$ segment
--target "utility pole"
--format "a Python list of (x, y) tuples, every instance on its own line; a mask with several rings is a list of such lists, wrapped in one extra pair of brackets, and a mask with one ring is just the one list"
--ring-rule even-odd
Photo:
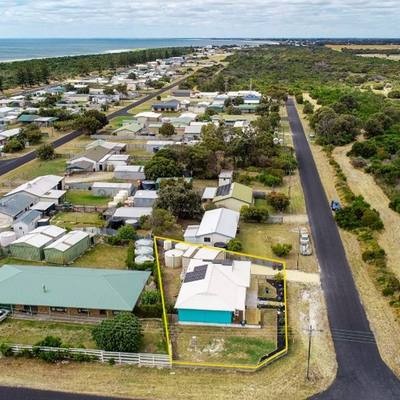
[(311, 348), (312, 334), (314, 331), (319, 332), (323, 332), (323, 330), (315, 329), (314, 330), (311, 324), (309, 328), (308, 327), (309, 335), (309, 340), (308, 353), (307, 366), (307, 370), (306, 377), (308, 381), (309, 379), (310, 360), (311, 356)]

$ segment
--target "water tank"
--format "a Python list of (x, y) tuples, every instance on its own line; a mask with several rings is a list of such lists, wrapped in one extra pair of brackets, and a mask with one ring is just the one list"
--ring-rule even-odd
[(11, 230), (12, 222), (13, 224), (13, 220), (11, 217), (8, 217), (0, 219), (0, 232), (9, 231)]
[(135, 254), (138, 255), (142, 255), (153, 256), (154, 252), (153, 248), (152, 247), (144, 246), (140, 246), (135, 249)]
[(115, 208), (117, 207), (117, 203), (113, 201), (108, 203), (108, 208)]
[(149, 239), (140, 239), (135, 242), (135, 247), (139, 247), (144, 246), (152, 247), (153, 245), (153, 240)]
[(180, 250), (182, 250), (184, 252), (189, 249), (192, 245), (185, 243), (178, 242), (180, 243), (176, 243), (175, 248), (175, 249)]
[(165, 251), (173, 249), (172, 248), (172, 241), (168, 240), (164, 241), (163, 247)]
[(118, 192), (118, 196), (120, 196), (124, 197), (125, 201), (128, 197), (128, 190), (121, 190)]
[(119, 203), (123, 203), (125, 199), (121, 196), (117, 195), (118, 196), (115, 196), (113, 201), (118, 204)]
[(123, 226), (123, 220), (122, 218), (114, 217), (111, 220), (111, 229), (116, 229), (116, 230), (122, 226)]
[(165, 266), (171, 268), (181, 268), (182, 266), (182, 261), (183, 251), (181, 250), (173, 249), (165, 252)]
[(16, 240), (16, 236), (15, 232), (11, 231), (5, 231), (0, 233), (0, 245), (1, 247), (5, 247), (9, 245), (14, 241)]
[(125, 226), (131, 226), (135, 228), (136, 230), (139, 226), (139, 220), (135, 219), (129, 219), (125, 221)]
[(123, 203), (125, 207), (133, 207), (134, 203), (132, 200), (125, 200)]
[(140, 255), (135, 257), (135, 263), (139, 264), (143, 264), (144, 262), (149, 261), (154, 262), (154, 257), (150, 256)]
[(156, 182), (151, 180), (145, 180), (143, 181), (142, 182), (142, 189), (145, 190), (156, 190)]

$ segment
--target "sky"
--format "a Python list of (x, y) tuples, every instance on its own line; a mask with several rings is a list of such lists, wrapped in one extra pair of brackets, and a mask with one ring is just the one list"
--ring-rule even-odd
[(231, 38), (339, 38), (348, 37), (371, 38), (400, 38), (400, 0), (394, 0), (201, 0), (17, 0), (1, 1), (0, 12), (0, 38), (207, 38), (212, 37)]

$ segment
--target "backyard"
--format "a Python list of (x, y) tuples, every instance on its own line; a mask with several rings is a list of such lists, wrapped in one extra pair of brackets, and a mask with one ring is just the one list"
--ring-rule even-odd
[(80, 212), (58, 212), (55, 217), (51, 219), (51, 224), (59, 226), (59, 227), (72, 229), (72, 228), (95, 227), (104, 227), (104, 221), (100, 214), (96, 213)]

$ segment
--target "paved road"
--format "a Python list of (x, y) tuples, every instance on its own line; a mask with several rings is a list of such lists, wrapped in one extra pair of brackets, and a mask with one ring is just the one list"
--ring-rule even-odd
[(337, 377), (332, 386), (326, 391), (310, 398), (328, 400), (332, 399), (395, 400), (400, 399), (400, 381), (386, 365), (381, 358), (356, 288), (334, 218), (319, 177), (309, 145), (293, 102), (290, 98), (287, 103), (288, 118), (293, 136), (295, 150), (299, 165), (299, 171), (306, 201), (307, 212), (309, 217), (312, 235), (321, 269), (321, 280), (327, 304), (328, 316), (336, 353), (338, 365)]
[[(128, 106), (123, 108), (108, 115), (108, 119), (110, 120), (113, 118), (121, 116), (132, 116), (127, 112), (133, 108), (139, 106), (144, 103), (151, 99), (156, 97), (176, 86), (187, 79), (187, 76), (155, 92), (150, 93), (145, 97), (133, 103)], [(32, 152), (18, 158), (10, 159), (0, 160), (0, 176), (1, 176), (25, 164), (30, 161), (34, 160), (36, 156), (35, 152)], [(74, 131), (53, 142), (54, 148), (59, 147), (80, 136), (82, 132), (78, 131)]]

